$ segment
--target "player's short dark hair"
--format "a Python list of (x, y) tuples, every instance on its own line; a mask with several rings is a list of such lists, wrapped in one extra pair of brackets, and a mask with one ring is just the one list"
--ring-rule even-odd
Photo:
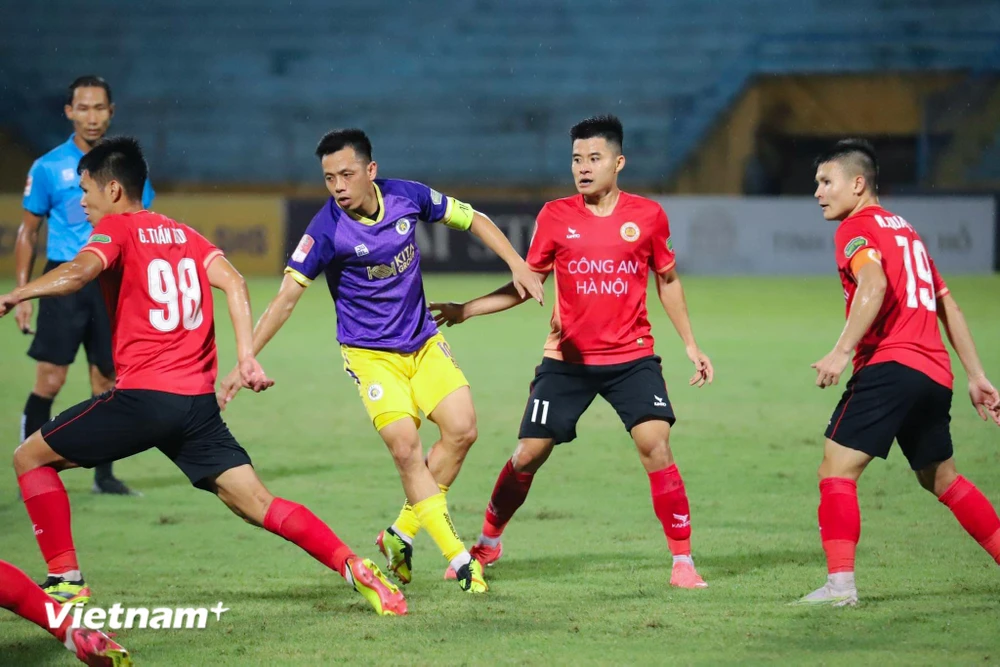
[(141, 201), (143, 191), (148, 175), (148, 168), (139, 143), (135, 138), (126, 136), (100, 139), (81, 159), (76, 170), (80, 175), (86, 170), (101, 188), (113, 179), (121, 185), (127, 198), (133, 201)]
[(877, 156), (873, 146), (868, 140), (857, 138), (851, 138), (838, 141), (829, 149), (817, 156), (814, 162), (814, 167), (818, 168), (820, 164), (835, 161), (848, 164), (861, 174), (874, 192), (878, 192), (878, 181), (879, 169)]
[(66, 100), (66, 105), (72, 105), (76, 89), (86, 87), (99, 87), (105, 90), (109, 104), (113, 103), (111, 87), (104, 78), (94, 75), (84, 75), (76, 79), (69, 85)]
[(330, 130), (323, 136), (316, 147), (315, 154), (320, 160), (324, 157), (349, 147), (354, 149), (355, 153), (367, 163), (372, 162), (372, 145), (364, 130), (353, 128)]
[(624, 132), (622, 123), (616, 116), (608, 114), (591, 117), (583, 120), (573, 126), (570, 131), (571, 140), (586, 139), (597, 137), (604, 138), (608, 143), (614, 145), (621, 153), (624, 137)]

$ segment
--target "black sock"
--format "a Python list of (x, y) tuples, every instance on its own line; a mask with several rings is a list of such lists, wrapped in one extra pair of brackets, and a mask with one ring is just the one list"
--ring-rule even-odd
[(112, 467), (113, 465), (112, 463), (108, 463), (99, 465), (94, 467), (95, 475), (95, 481), (99, 481), (99, 480), (113, 477)]
[(38, 430), (51, 418), (51, 411), (54, 399), (45, 398), (33, 393), (30, 394), (26, 403), (22, 417), (21, 428), (21, 442)]

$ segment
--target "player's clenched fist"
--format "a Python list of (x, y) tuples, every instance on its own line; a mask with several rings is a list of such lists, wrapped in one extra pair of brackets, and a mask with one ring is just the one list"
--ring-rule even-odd
[(13, 294), (10, 293), (0, 296), (0, 318), (6, 315), (20, 302)]

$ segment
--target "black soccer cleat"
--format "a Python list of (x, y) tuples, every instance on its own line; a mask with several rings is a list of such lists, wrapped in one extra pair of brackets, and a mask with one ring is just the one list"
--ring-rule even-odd
[(128, 487), (124, 482), (113, 476), (108, 476), (99, 478), (95, 477), (92, 492), (96, 494), (132, 496), (142, 496), (141, 493)]

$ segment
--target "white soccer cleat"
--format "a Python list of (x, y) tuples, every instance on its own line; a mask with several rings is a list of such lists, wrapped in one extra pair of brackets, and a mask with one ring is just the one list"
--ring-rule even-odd
[(806, 606), (826, 606), (839, 607), (856, 606), (858, 602), (857, 591), (855, 587), (839, 589), (833, 587), (829, 581), (825, 585), (791, 604)]

